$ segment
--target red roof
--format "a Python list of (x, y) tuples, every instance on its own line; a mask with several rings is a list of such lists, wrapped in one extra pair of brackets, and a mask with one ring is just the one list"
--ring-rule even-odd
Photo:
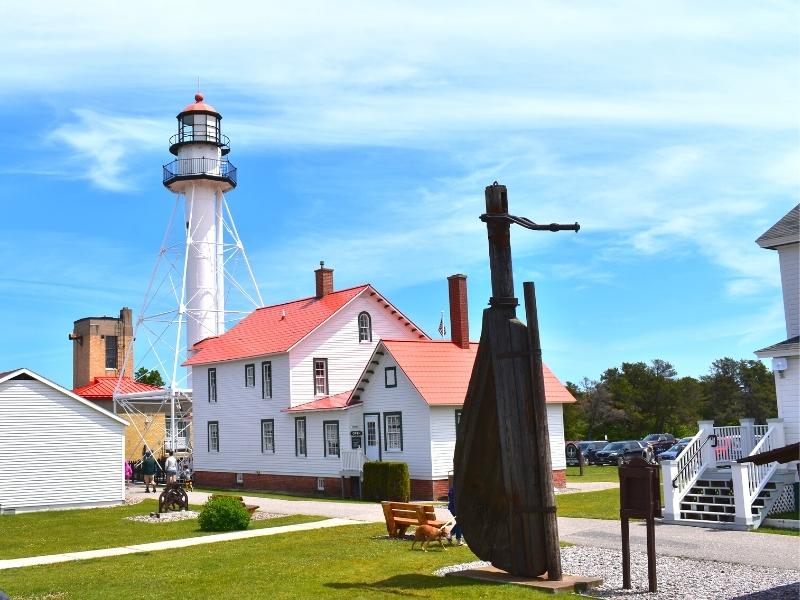
[(325, 397), (286, 409), (282, 412), (301, 412), (313, 410), (322, 410), (343, 409), (349, 406), (360, 404), (359, 401), (348, 402), (353, 391), (351, 390), (345, 392), (330, 396)]
[[(383, 343), (406, 375), (429, 405), (459, 405), (463, 404), (479, 344), (471, 342), (469, 349), (463, 349), (449, 341), (434, 341), (430, 340), (406, 341), (384, 340)], [(543, 364), (546, 403), (569, 403), (576, 402), (574, 398), (547, 366)]]
[(212, 106), (204, 102), (204, 98), (202, 93), (199, 92), (195, 94), (195, 103), (190, 104), (185, 107), (181, 113), (181, 114), (189, 112), (198, 111), (212, 112), (219, 115), (218, 111)]
[[(329, 293), (320, 299), (314, 296), (290, 302), (257, 309), (224, 334), (202, 340), (194, 346), (196, 353), (183, 364), (188, 366), (249, 358), (288, 351), (296, 344), (316, 329), (362, 292), (368, 290), (388, 309), (397, 313), (398, 317), (417, 330), (419, 329), (395, 309), (368, 284)], [(420, 331), (420, 337), (425, 336)]]
[[(72, 390), (75, 394), (88, 399), (112, 399), (117, 385), (118, 377), (112, 376), (94, 377), (93, 382), (81, 387)], [(148, 384), (141, 383), (129, 377), (124, 377), (120, 383), (120, 393), (134, 393), (161, 390), (162, 388)]]

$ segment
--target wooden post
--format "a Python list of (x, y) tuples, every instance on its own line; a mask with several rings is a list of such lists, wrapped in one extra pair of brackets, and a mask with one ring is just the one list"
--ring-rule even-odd
[(534, 282), (525, 282), (523, 284), (528, 336), (532, 355), (532, 366), (531, 370), (533, 398), (532, 407), (540, 484), (541, 504), (544, 515), (545, 554), (548, 567), (548, 580), (562, 580), (562, 574), (554, 489), (552, 474), (552, 462), (550, 452), (548, 423), (542, 360), (542, 354), (538, 322), (538, 316)]
[[(488, 221), (487, 225), (489, 245), (489, 253), (492, 289), (492, 296), (489, 302), (491, 306), (506, 306), (513, 309), (518, 303), (514, 295), (513, 273), (510, 240), (510, 221)], [(486, 215), (508, 214), (507, 187), (496, 183), (485, 188)], [(515, 310), (510, 312), (515, 315)]]
[(653, 517), (649, 517), (646, 521), (647, 537), (648, 576), (649, 592), (653, 593), (657, 592), (656, 560), (655, 547), (655, 522)]
[(628, 517), (621, 517), (621, 524), (622, 550), (623, 574), (623, 589), (631, 589), (630, 556), (629, 522)]

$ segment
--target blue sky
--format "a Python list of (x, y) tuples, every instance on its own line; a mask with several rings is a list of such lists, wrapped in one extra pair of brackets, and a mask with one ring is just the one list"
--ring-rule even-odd
[(754, 358), (752, 351), (785, 338), (777, 256), (756, 246), (753, 240), (797, 203), (800, 186), (798, 5), (791, 2), (510, 2), (488, 8), (486, 3), (343, 2), (247, 3), (69, 3), (46, 1), (0, 7), (0, 47), (7, 59), (0, 73), (0, 105), (7, 148), (0, 183), (4, 227), (0, 242), (0, 370), (24, 365), (64, 385), (71, 386), (71, 346), (66, 337), (77, 317), (116, 314), (121, 306), (139, 307), (174, 199), (161, 185), (161, 165), (171, 160), (166, 141), (176, 129), (175, 114), (192, 100), (198, 75), (207, 101), (220, 110), (241, 185), (227, 197), (267, 304), (313, 294), (313, 270), (321, 259), (334, 268), (337, 288), (369, 281), (433, 336), (447, 304), (446, 276), (461, 271), (469, 276), (471, 336), (478, 339), (481, 311), (490, 296), (482, 192), (494, 179), (508, 186), (511, 212), (542, 222), (581, 222), (580, 234), (512, 232), (516, 283), (536, 281), (545, 360), (563, 380), (579, 381), (625, 361), (664, 358), (685, 375), (703, 375), (716, 357)]

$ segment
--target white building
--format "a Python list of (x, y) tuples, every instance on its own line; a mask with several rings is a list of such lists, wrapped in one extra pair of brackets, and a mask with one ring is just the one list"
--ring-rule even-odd
[(761, 248), (777, 251), (780, 269), (787, 339), (755, 352), (758, 357), (772, 359), (772, 368), (775, 378), (779, 417), (784, 421), (786, 444), (800, 442), (800, 203), (791, 210), (756, 241)]
[[(446, 493), (447, 474), (452, 468), (457, 416), (464, 399), (477, 345), (468, 343), (465, 278), (460, 275), (464, 297), (456, 304), (463, 308), (454, 314), (451, 293), (451, 315), (455, 342), (434, 342), (369, 284), (334, 292), (332, 269), (317, 269), (317, 294), (313, 297), (256, 310), (226, 334), (199, 342), (187, 364), (192, 366), (195, 438), (194, 455), (195, 480), (202, 484), (306, 492), (321, 491), (334, 495), (356, 495), (363, 460), (398, 460), (409, 463), (413, 497), (430, 499)], [(560, 402), (575, 401), (553, 376), (548, 391), (551, 437), (554, 467), (564, 476), (563, 424)]]
[(5, 513), (52, 509), (117, 505), (124, 503), (124, 430), (127, 424), (124, 420), (25, 368), (0, 374), (0, 512)]

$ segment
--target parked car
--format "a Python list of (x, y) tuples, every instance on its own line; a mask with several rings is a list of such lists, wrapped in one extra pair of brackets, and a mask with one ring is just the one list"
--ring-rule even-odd
[(601, 450), (595, 452), (595, 460), (597, 464), (604, 465), (616, 465), (626, 458), (635, 456), (644, 457), (644, 451), (647, 446), (646, 442), (635, 440), (622, 441), (609, 443)]
[(658, 453), (656, 456), (657, 460), (675, 460), (677, 457), (689, 443), (692, 439), (691, 435), (690, 437), (681, 438), (672, 446), (668, 449)]
[(652, 451), (656, 456), (660, 452), (667, 450), (677, 442), (676, 438), (672, 434), (664, 433), (657, 434), (648, 434), (642, 441), (651, 447)]
[(599, 441), (582, 441), (578, 442), (578, 446), (584, 457), (585, 464), (591, 465), (596, 464), (595, 453), (599, 450), (603, 449), (609, 442), (605, 440), (601, 440)]
[(662, 452), (657, 455), (657, 459), (660, 461), (665, 460), (675, 460), (680, 453), (685, 449), (688, 444), (684, 443), (678, 442), (668, 449)]

